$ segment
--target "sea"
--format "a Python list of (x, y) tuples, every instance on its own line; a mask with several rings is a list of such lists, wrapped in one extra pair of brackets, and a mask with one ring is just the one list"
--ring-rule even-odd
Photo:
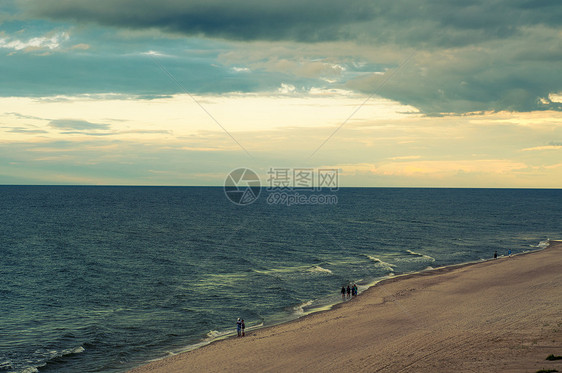
[(121, 372), (149, 361), (198, 347), (235, 333), (237, 317), (244, 318), (248, 330), (288, 321), (342, 302), (340, 288), (356, 282), (361, 292), (383, 278), (465, 262), (490, 260), (496, 252), (501, 256), (540, 249), (551, 239), (562, 239), (562, 190), (526, 189), (341, 188), (330, 192), (335, 198), (309, 203), (276, 203), (265, 191), (252, 203), (234, 204), (220, 187), (5, 186), (0, 186), (0, 372)]

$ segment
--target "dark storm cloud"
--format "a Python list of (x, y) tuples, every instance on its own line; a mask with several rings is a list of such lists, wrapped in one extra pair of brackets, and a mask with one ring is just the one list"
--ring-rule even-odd
[(154, 28), (190, 35), (202, 35), (239, 40), (281, 40), (285, 39), (309, 41), (338, 39), (344, 36), (345, 30), (340, 26), (373, 18), (373, 6), (361, 0), (333, 0), (313, 1), (291, 0), (277, 1), (249, 0), (235, 1), (213, 0), (196, 0), (192, 1), (176, 0), (148, 1), (120, 0), (99, 0), (95, 1), (65, 0), (28, 1), (19, 2), (33, 16), (62, 20), (74, 20), (80, 22), (95, 22), (105, 25), (135, 29)]
[(318, 41), (344, 39), (360, 39), (407, 44), (419, 43), (460, 45), (492, 38), (504, 38), (518, 34), (522, 27), (540, 24), (552, 26), (560, 25), (562, 18), (562, 8), (557, 0), (488, 0), (466, 1), (434, 0), (391, 0), (375, 1), (353, 0), (287, 0), (279, 1), (257, 0), (167, 0), (155, 1), (121, 0), (21, 0), (20, 4), (31, 16), (82, 22), (94, 22), (105, 25), (132, 29), (154, 28), (190, 35), (201, 35), (237, 40), (279, 40)]

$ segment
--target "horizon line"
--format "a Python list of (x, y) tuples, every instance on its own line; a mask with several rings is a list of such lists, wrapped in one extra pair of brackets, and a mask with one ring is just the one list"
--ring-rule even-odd
[[(174, 188), (224, 188), (224, 185), (160, 185), (116, 184), (0, 184), (0, 187), (121, 187)], [(481, 187), (459, 186), (341, 186), (336, 189), (331, 191), (336, 191), (340, 189), (499, 189), (522, 190), (562, 190), (562, 187)], [(284, 189), (288, 191), (292, 190), (317, 191), (306, 187), (288, 187)], [(269, 188), (266, 186), (260, 186), (260, 188)], [(322, 189), (330, 189), (328, 186)]]

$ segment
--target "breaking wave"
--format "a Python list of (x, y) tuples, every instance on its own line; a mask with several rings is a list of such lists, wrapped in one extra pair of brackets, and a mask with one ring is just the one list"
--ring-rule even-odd
[(412, 250), (406, 250), (407, 253), (418, 258), (429, 261), (434, 262), (435, 260), (435, 258), (431, 257), (431, 256), (416, 252)]

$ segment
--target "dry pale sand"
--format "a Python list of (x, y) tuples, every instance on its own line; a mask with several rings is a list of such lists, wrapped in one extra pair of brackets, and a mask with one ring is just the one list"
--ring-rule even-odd
[(562, 355), (562, 241), (552, 241), (550, 247), (541, 251), (469, 265), (443, 268), (412, 275), (397, 277), (378, 284), (356, 298), (329, 311), (313, 314), (289, 323), (253, 331), (244, 338), (229, 338), (193, 351), (170, 357), (132, 370), (136, 373), (143, 372), (387, 372), (535, 372), (540, 369), (556, 369), (562, 373), (562, 360), (546, 361), (548, 354)]

